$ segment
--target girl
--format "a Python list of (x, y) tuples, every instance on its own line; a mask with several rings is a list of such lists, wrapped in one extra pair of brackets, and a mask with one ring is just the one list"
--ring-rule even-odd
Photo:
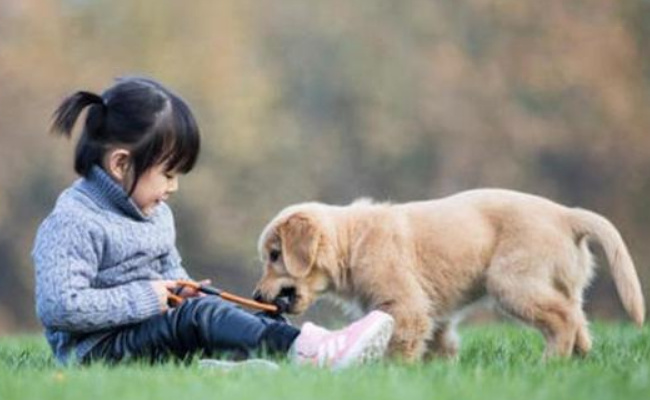
[(188, 299), (176, 308), (168, 308), (168, 297), (179, 279), (189, 279), (175, 245), (175, 231), (172, 213), (165, 201), (178, 189), (178, 175), (190, 172), (196, 162), (200, 146), (199, 130), (190, 109), (182, 99), (155, 81), (142, 78), (120, 79), (101, 95), (80, 91), (63, 101), (54, 114), (53, 131), (69, 137), (80, 113), (87, 108), (84, 127), (76, 147), (74, 169), (82, 177), (61, 194), (54, 209), (39, 227), (32, 255), (36, 270), (36, 307), (48, 341), (59, 362), (103, 360), (109, 363), (132, 359), (155, 361), (171, 358), (185, 358), (197, 353), (212, 356), (233, 356), (246, 358), (261, 349), (271, 354), (286, 354), (296, 362), (340, 368), (383, 355), (392, 331), (393, 319), (378, 310), (339, 331), (332, 332), (307, 322), (301, 330), (281, 321), (248, 313), (214, 296), (199, 297), (197, 292), (186, 288), (179, 294)]

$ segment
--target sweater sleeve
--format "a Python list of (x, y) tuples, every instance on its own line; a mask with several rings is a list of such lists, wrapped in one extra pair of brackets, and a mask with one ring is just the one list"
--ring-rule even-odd
[(174, 246), (171, 252), (167, 255), (163, 261), (164, 265), (164, 269), (162, 275), (164, 279), (175, 280), (191, 280), (186, 270), (183, 268), (181, 256), (175, 246)]
[(39, 229), (32, 254), (36, 272), (36, 303), (37, 313), (44, 326), (74, 332), (88, 332), (138, 322), (160, 313), (157, 295), (149, 281), (136, 281), (110, 288), (93, 288), (92, 282), (97, 273), (103, 246), (103, 235), (99, 229), (93, 229), (90, 223), (54, 215), (48, 218)]
[(162, 276), (164, 279), (175, 280), (187, 280), (191, 279), (183, 266), (181, 256), (175, 244), (176, 242), (176, 234), (174, 216), (166, 202), (161, 205), (161, 214), (163, 215), (164, 221), (172, 233), (172, 242), (173, 244), (169, 253), (162, 259), (163, 265)]

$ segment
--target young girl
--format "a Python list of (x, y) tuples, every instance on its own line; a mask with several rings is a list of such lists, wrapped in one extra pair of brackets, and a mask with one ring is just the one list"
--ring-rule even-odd
[(82, 177), (61, 194), (53, 210), (39, 227), (32, 255), (36, 270), (36, 300), (37, 312), (57, 360), (63, 363), (73, 361), (85, 363), (95, 360), (110, 362), (133, 359), (156, 361), (171, 358), (185, 358), (194, 354), (218, 357), (229, 356), (246, 358), (262, 350), (270, 354), (286, 354), (295, 362), (339, 368), (382, 356), (392, 331), (393, 319), (378, 310), (339, 331), (332, 332), (307, 322), (300, 330), (282, 321), (251, 314), (215, 296), (201, 296), (187, 288), (179, 294), (187, 299), (177, 308), (168, 308), (168, 297), (179, 279), (189, 279), (175, 245), (175, 231), (172, 213), (165, 201), (178, 189), (178, 175), (191, 171), (197, 159), (200, 146), (199, 130), (190, 109), (182, 99), (155, 81), (142, 78), (120, 79), (101, 95), (80, 91), (66, 99), (55, 112), (53, 130), (69, 138), (79, 114), (87, 108), (84, 127), (76, 147), (74, 169)]

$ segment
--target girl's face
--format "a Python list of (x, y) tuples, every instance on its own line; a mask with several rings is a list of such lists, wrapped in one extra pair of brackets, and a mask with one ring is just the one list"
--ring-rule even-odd
[[(149, 216), (160, 203), (167, 200), (171, 194), (178, 190), (178, 175), (176, 171), (166, 171), (166, 163), (160, 163), (155, 165), (143, 173), (138, 182), (131, 196), (132, 199), (144, 215)], [(131, 176), (130, 165), (130, 153), (127, 149), (121, 148), (114, 148), (106, 154), (103, 166), (106, 171), (128, 192), (132, 186), (133, 180)]]
[(178, 174), (174, 171), (166, 171), (165, 164), (158, 164), (147, 171), (141, 176), (131, 196), (133, 200), (140, 209), (144, 215), (148, 216), (152, 214), (156, 206), (168, 199), (170, 195), (178, 190)]

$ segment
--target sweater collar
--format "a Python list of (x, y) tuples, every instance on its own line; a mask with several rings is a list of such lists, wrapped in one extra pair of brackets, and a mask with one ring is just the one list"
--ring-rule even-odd
[(143, 221), (151, 219), (143, 214), (139, 207), (137, 206), (122, 186), (115, 181), (98, 165), (93, 165), (89, 173), (80, 183), (80, 189), (90, 196), (89, 197), (101, 207), (106, 209), (110, 209), (121, 213), (136, 220)]

